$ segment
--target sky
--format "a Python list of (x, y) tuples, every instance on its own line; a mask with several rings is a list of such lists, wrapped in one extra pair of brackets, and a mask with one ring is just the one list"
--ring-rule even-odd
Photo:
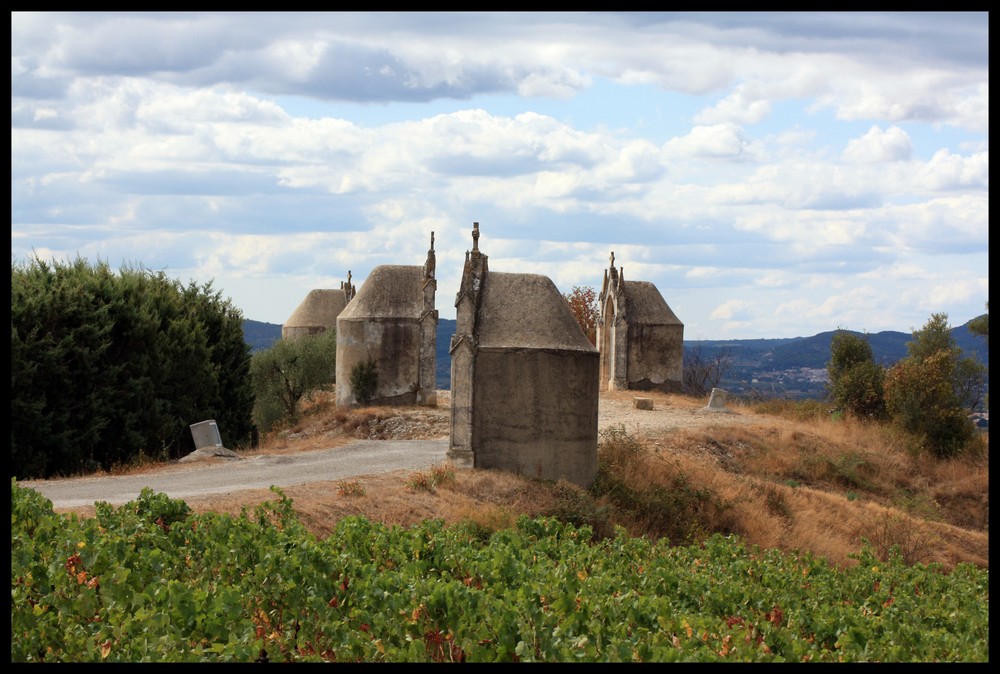
[(145, 268), (188, 283), (209, 283), (251, 320), (283, 324), (312, 288), (339, 288), (349, 273), (357, 289), (377, 265), (423, 265), (434, 232), (439, 317), (451, 319), (474, 221), (491, 270), (547, 275), (563, 293), (588, 286), (599, 292), (612, 253), (626, 280), (653, 282), (682, 323), (686, 340), (789, 338), (839, 329), (915, 331), (940, 312), (956, 327), (988, 310), (988, 13), (635, 13), (364, 13), (11, 13), (11, 232), (12, 266), (35, 258)]

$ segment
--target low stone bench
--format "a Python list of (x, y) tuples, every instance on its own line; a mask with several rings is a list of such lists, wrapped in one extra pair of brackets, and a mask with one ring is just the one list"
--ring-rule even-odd
[(634, 408), (642, 410), (653, 410), (653, 402), (651, 398), (643, 397), (634, 397)]

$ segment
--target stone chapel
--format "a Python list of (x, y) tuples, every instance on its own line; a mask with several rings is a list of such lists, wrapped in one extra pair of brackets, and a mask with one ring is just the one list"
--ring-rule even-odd
[(597, 342), (600, 353), (600, 390), (659, 390), (665, 392), (681, 392), (683, 383), (683, 324), (670, 308), (654, 284), (646, 281), (625, 281), (623, 268), (617, 269), (612, 251), (609, 269), (605, 270), (602, 287), (598, 298), (600, 314), (597, 331)]
[(347, 281), (340, 284), (340, 289), (312, 289), (282, 326), (282, 339), (293, 340), (306, 335), (316, 334), (336, 326), (336, 319), (355, 295), (355, 288), (351, 281), (351, 273), (349, 270)]
[(467, 251), (460, 288), (456, 298), (456, 331), (451, 340), (451, 431), (448, 458), (477, 468), (506, 470), (537, 479), (565, 479), (586, 488), (596, 478), (597, 458), (599, 385), (599, 355), (578, 324), (562, 294), (548, 277), (534, 274), (493, 272), (488, 269), (488, 257), (479, 250), (479, 223), (473, 223), (473, 250)]
[(370, 404), (437, 406), (437, 394), (435, 377), (438, 312), (435, 308), (436, 293), (434, 237), (433, 231), (427, 256), (423, 266), (381, 265), (373, 269), (353, 299), (337, 317), (336, 400), (338, 406), (350, 406), (359, 402), (350, 384), (352, 369), (358, 364), (374, 359), (378, 376), (376, 393)]

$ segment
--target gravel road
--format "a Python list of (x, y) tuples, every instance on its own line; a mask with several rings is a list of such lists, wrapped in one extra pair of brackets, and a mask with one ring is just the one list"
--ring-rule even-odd
[(147, 474), (83, 477), (19, 482), (20, 486), (34, 489), (50, 500), (56, 509), (89, 506), (101, 501), (117, 506), (136, 499), (144, 486), (175, 499), (187, 500), (194, 497), (223, 494), (250, 489), (267, 489), (272, 486), (285, 487), (317, 481), (335, 481), (358, 475), (382, 473), (403, 469), (423, 470), (445, 462), (448, 439), (430, 440), (359, 440), (331, 449), (306, 451), (287, 455), (259, 455), (238, 460), (202, 461), (174, 464)]
[[(112, 476), (108, 475), (18, 482), (21, 486), (32, 488), (51, 500), (55, 509), (66, 509), (92, 505), (100, 500), (116, 506), (136, 499), (145, 486), (176, 499), (184, 500), (202, 496), (221, 495), (249, 489), (267, 489), (272, 486), (285, 487), (320, 481), (336, 481), (355, 476), (393, 472), (401, 469), (425, 470), (445, 462), (448, 445), (447, 437), (428, 440), (358, 440), (330, 449), (312, 450), (282, 455), (259, 455), (229, 460), (179, 462), (147, 473)], [(754, 421), (752, 414), (710, 411), (705, 408), (680, 407), (666, 403), (662, 396), (655, 396), (654, 410), (640, 410), (633, 407), (633, 393), (623, 392), (617, 395), (602, 394), (599, 407), (599, 429), (622, 426), (631, 434), (642, 435), (720, 424), (748, 423)], [(443, 405), (429, 412), (448, 416), (448, 407)]]

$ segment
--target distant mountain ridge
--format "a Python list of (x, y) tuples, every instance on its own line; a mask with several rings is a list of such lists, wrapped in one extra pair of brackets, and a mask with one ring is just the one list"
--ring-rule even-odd
[[(729, 349), (732, 365), (727, 377), (721, 384), (736, 393), (750, 389), (782, 386), (784, 394), (800, 397), (819, 397), (825, 385), (825, 370), (829, 361), (832, 338), (837, 331), (828, 331), (809, 337), (731, 340), (684, 340), (685, 353), (698, 349), (703, 360), (710, 360), (723, 349)], [(868, 339), (877, 362), (885, 366), (892, 365), (907, 355), (907, 344), (912, 338), (912, 333), (892, 331), (870, 333), (850, 332)], [(456, 320), (440, 319), (438, 324), (436, 350), (436, 382), (439, 389), (450, 389), (450, 340), (455, 331)], [(245, 338), (253, 352), (268, 348), (281, 338), (281, 325), (246, 319), (243, 325)], [(967, 324), (952, 328), (952, 336), (965, 355), (975, 357), (988, 367), (988, 347), (985, 339), (970, 332)]]
[(252, 353), (270, 348), (275, 342), (281, 339), (282, 331), (282, 325), (245, 319), (243, 322), (244, 339), (251, 348)]

